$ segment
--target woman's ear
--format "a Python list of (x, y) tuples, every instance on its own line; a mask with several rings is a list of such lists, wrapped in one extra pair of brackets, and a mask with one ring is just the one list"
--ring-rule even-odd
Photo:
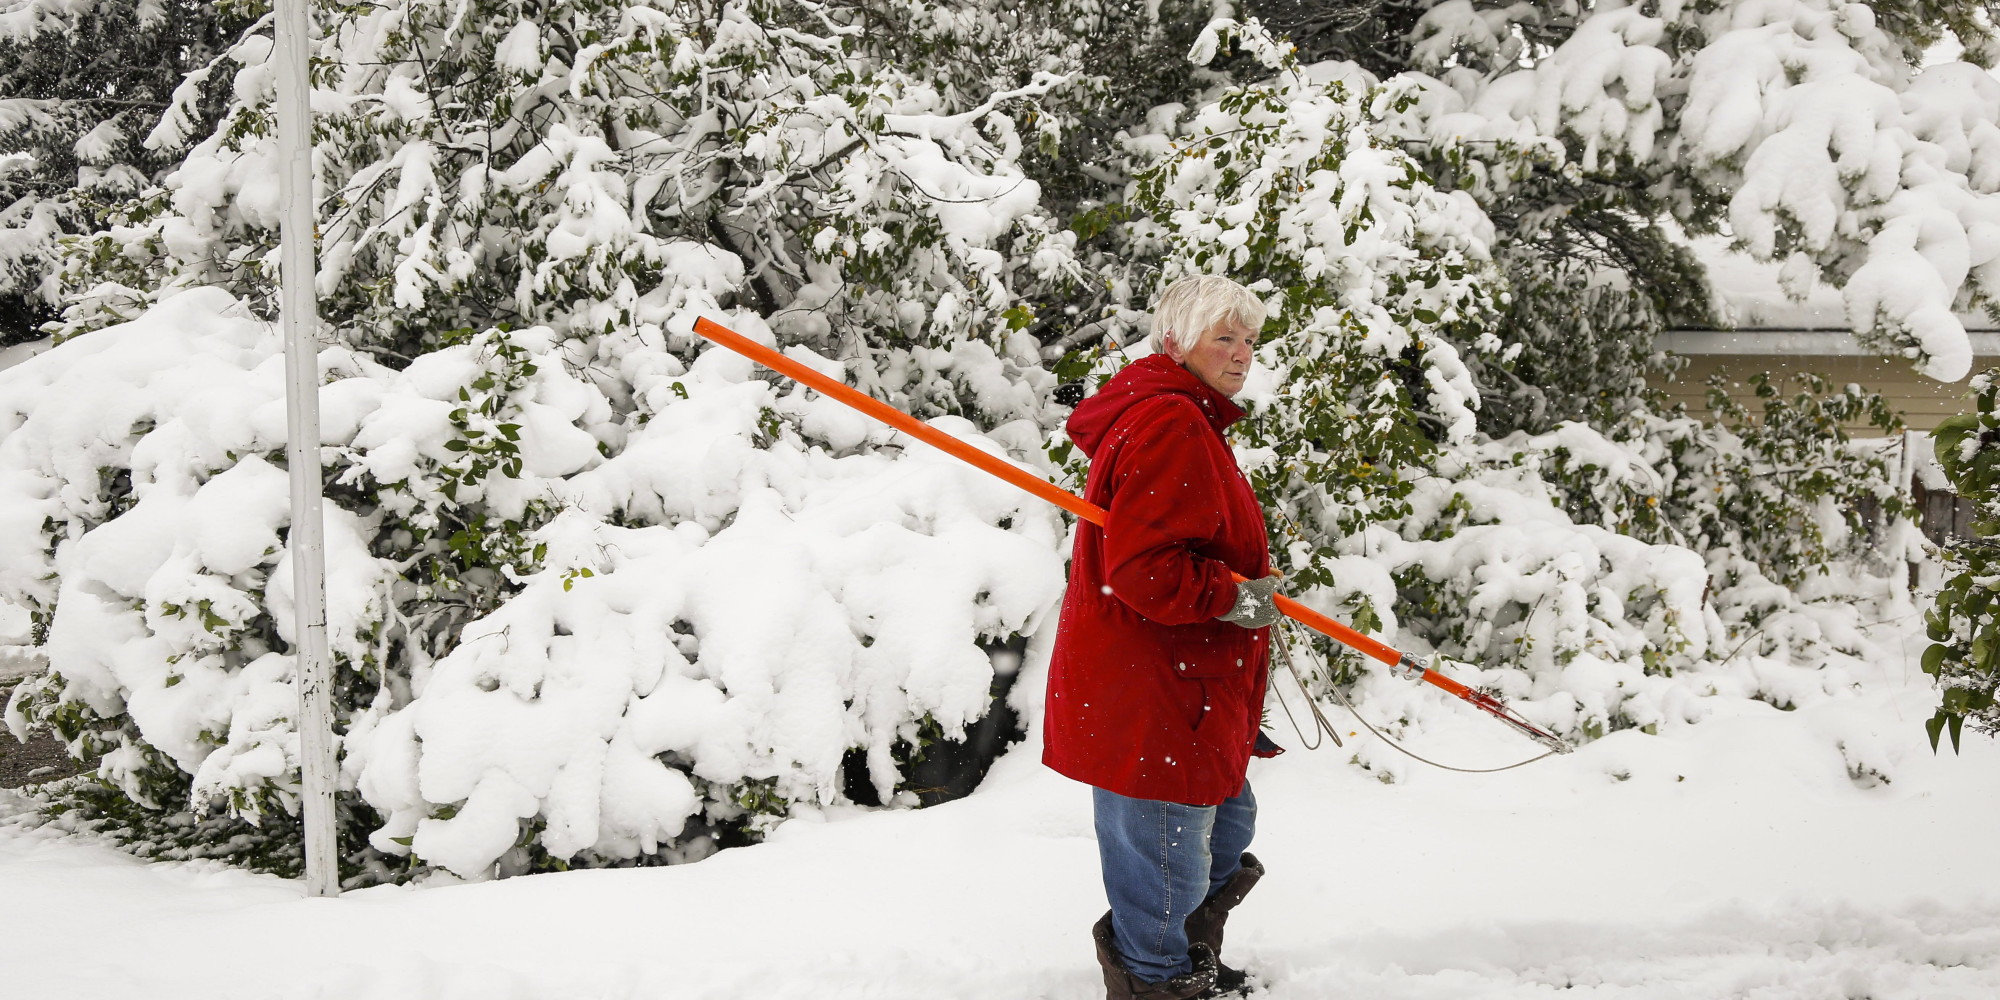
[(1176, 337), (1171, 332), (1162, 338), (1164, 351), (1171, 361), (1177, 364), (1184, 364), (1187, 353), (1183, 350)]

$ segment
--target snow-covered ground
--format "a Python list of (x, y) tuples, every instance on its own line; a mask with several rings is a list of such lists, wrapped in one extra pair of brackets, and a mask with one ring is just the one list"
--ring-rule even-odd
[[(1861, 692), (1787, 712), (1755, 702), (1652, 737), (1630, 730), (1522, 769), (1478, 777), (1419, 768), (1390, 785), (1347, 763), (1352, 750), (1295, 751), (1252, 769), (1263, 811), (1257, 850), (1272, 872), (1233, 920), (1227, 956), (1263, 976), (1273, 999), (1534, 997), (1980, 1000), (2000, 996), (2000, 871), (1983, 845), (2000, 825), (2000, 746), (1969, 733), (1963, 755), (1932, 756), (1922, 732), (1935, 698), (1910, 664), (1885, 662)], [(305, 900), (297, 884), (204, 864), (147, 864), (48, 828), (0, 827), (0, 994), (22, 997), (465, 999), (1088, 998), (1101, 995), (1086, 928), (1102, 909), (1085, 789), (1041, 768), (1033, 740), (1005, 758), (971, 798), (923, 811), (855, 811), (790, 820), (767, 842), (680, 867), (572, 872), (466, 885), (370, 888), (333, 900)], [(1426, 729), (1421, 750), (1448, 763), (1490, 767), (1533, 750), (1469, 711), (1462, 726)], [(1884, 774), (1853, 776), (1828, 734), (1869, 733)]]

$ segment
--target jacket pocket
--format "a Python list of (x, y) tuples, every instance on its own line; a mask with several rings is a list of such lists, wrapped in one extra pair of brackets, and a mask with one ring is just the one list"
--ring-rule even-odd
[(1191, 730), (1196, 744), (1216, 747), (1233, 745), (1239, 737), (1238, 729), (1241, 720), (1245, 718), (1245, 704), (1239, 686), (1225, 680), (1199, 679), (1183, 686), (1198, 695), (1199, 699), (1190, 709), (1187, 717), (1193, 720)]
[(1229, 622), (1206, 622), (1174, 627), (1166, 651), (1170, 669), (1177, 676), (1189, 679), (1216, 679), (1242, 676), (1250, 670), (1255, 647), (1253, 632)]

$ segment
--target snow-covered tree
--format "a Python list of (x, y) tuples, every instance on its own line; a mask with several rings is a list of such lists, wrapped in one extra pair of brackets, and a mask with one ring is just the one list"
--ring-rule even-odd
[[(358, 557), (339, 652), (348, 782), (384, 817), (374, 846), (468, 874), (530, 863), (515, 824), (542, 831), (525, 842), (560, 859), (686, 856), (790, 806), (840, 796), (846, 751), (861, 749), (879, 797), (893, 797), (899, 758), (926, 739), (955, 735), (986, 710), (992, 668), (982, 648), (1024, 630), (1057, 584), (1053, 515), (1012, 499), (936, 508), (921, 484), (962, 494), (955, 469), (914, 470), (866, 503), (844, 485), (889, 438), (828, 402), (750, 380), (748, 366), (696, 357), (691, 321), (705, 313), (839, 368), (876, 393), (924, 415), (966, 414), (1026, 456), (1057, 416), (1012, 286), (1074, 282), (1066, 236), (1039, 213), (1039, 186), (1016, 168), (1039, 97), (1059, 84), (1001, 20), (933, 20), (912, 6), (889, 37), (932, 64), (877, 50), (875, 11), (830, 12), (814, 4), (440, 4), (415, 1), (332, 12), (322, 22), (318, 172), (328, 393), (368, 399), (370, 417), (327, 420), (335, 544)], [(110, 586), (111, 606), (62, 587), (90, 575), (37, 541), (9, 575), (8, 598), (46, 617), (60, 668), (16, 708), (53, 721), (83, 705), (111, 726), (66, 728), (81, 749), (111, 750), (104, 773), (138, 801), (180, 779), (193, 800), (251, 818), (289, 806), (287, 723), (262, 699), (217, 697), (217, 685), (282, 684), (289, 621), (274, 547), (225, 576), (176, 563)], [(259, 27), (234, 43), (235, 96), (212, 133), (176, 108), (151, 134), (157, 146), (193, 144), (179, 168), (68, 257), (66, 339), (86, 344), (117, 317), (219, 287), (268, 316), (277, 236), (268, 35)], [(19, 460), (34, 471), (17, 493), (57, 534), (90, 538), (179, 498), (225, 493), (249, 454), (281, 466), (272, 427), (230, 427), (218, 443), (107, 483), (76, 484), (74, 505), (42, 492), (65, 472), (51, 453)], [(508, 704), (560, 702), (546, 679), (572, 634), (640, 646), (600, 657), (647, 667), (579, 716), (568, 707), (517, 717), (534, 728), (558, 719), (596, 747), (552, 786), (547, 737), (518, 732), (529, 771), (481, 779)], [(163, 680), (126, 677), (66, 645), (96, 612), (175, 646), (171, 706), (124, 699)], [(152, 396), (150, 412), (113, 409), (104, 464), (126, 469), (186, 423), (172, 400)], [(816, 531), (781, 546), (775, 526), (838, 499), (833, 540), (876, 526), (852, 553)], [(483, 658), (492, 634), (515, 664), (529, 634), (545, 636), (531, 676)], [(985, 62), (963, 58), (972, 36), (999, 46)], [(18, 421), (51, 419), (46, 405), (17, 404)], [(554, 616), (526, 629), (516, 618), (537, 607)], [(644, 615), (611, 591), (644, 595)], [(729, 586), (724, 570), (760, 573)]]
[[(1441, 174), (1449, 173), (1481, 199), (1509, 244), (1530, 245), (1540, 266), (1571, 257), (1617, 272), (1673, 314), (1701, 308), (1686, 292), (1689, 266), (1658, 227), (1670, 219), (1692, 234), (1724, 232), (1759, 259), (1783, 261), (1788, 288), (1801, 296), (1820, 280), (1843, 288), (1853, 328), (1943, 380), (1964, 378), (1971, 350), (1952, 311), (1993, 307), (2000, 284), (2000, 251), (1987, 236), (2000, 183), (2000, 88), (1985, 70), (1999, 54), (1987, 5), (1978, 3), (1719, 2), (1511, 4), (1450, 0), (1437, 3), (1326, 4), (1373, 10), (1376, 16), (1345, 31), (1321, 18), (1310, 36), (1314, 57), (1346, 58), (1420, 88), (1400, 137)], [(1968, 61), (1923, 66), (1925, 53), (1946, 37), (1959, 43)], [(1523, 177), (1519, 157), (1537, 146), (1561, 154)], [(1385, 35), (1381, 25), (1408, 23), (1408, 31)], [(1279, 11), (1314, 6), (1278, 2)]]
[(1932, 643), (1925, 651), (1921, 666), (1944, 688), (1939, 707), (1927, 724), (1933, 749), (1948, 728), (1953, 749), (1958, 749), (1965, 724), (1971, 720), (1976, 731), (2000, 734), (2000, 607), (1994, 602), (2000, 579), (2000, 558), (1993, 540), (2000, 532), (2000, 370), (1988, 369), (1971, 381), (1976, 403), (1975, 411), (1945, 420), (1933, 434), (1936, 457), (1955, 494), (1972, 502), (1976, 510), (1971, 537), (1948, 539), (1945, 548), (1949, 575), (1925, 620)]
[(54, 317), (62, 301), (45, 286), (60, 237), (94, 231), (107, 209), (155, 185), (178, 158), (143, 141), (171, 101), (182, 107), (192, 126), (206, 130), (220, 113), (225, 75), (214, 64), (222, 49), (250, 22), (246, 3), (179, 0), (21, 0), (0, 6), (0, 344), (41, 337), (40, 322)]
[[(1271, 299), (1275, 338), (1264, 354), (1284, 401), (1264, 397), (1242, 438), (1259, 456), (1250, 469), (1261, 492), (1283, 516), (1283, 533), (1295, 551), (1307, 539), (1335, 540), (1405, 513), (1408, 487), (1397, 471), (1429, 464), (1439, 443), (1461, 443), (1474, 436), (1479, 396), (1460, 351), (1497, 353), (1502, 346), (1490, 331), (1500, 296), (1490, 225), (1469, 195), (1441, 191), (1381, 131), (1383, 96), (1358, 79), (1310, 74), (1258, 27), (1217, 24), (1197, 43), (1196, 62), (1206, 62), (1223, 45), (1240, 42), (1276, 74), (1270, 81), (1231, 87), (1170, 131), (1131, 140), (1140, 168), (1133, 186), (1133, 243), (1154, 248), (1164, 259), (1163, 282), (1189, 270), (1244, 275)], [(1292, 564), (1294, 578), (1306, 586), (1333, 582), (1325, 566), (1308, 556)]]
[[(411, 1), (340, 17), (327, 31), (322, 81), (341, 109), (320, 116), (322, 309), (349, 341), (392, 360), (430, 350), (461, 328), (550, 322), (566, 334), (659, 330), (690, 289), (755, 308), (787, 336), (849, 356), (865, 351), (870, 371), (910, 363), (901, 345), (943, 345), (991, 331), (1018, 281), (1059, 279), (1068, 256), (1064, 239), (1038, 212), (1038, 187), (1013, 165), (1038, 134), (1016, 124), (1058, 80), (1029, 66), (998, 65), (1006, 80), (934, 81), (879, 51), (864, 7), (836, 21), (815, 4), (442, 4)], [(249, 69), (220, 127), (204, 139), (178, 105), (149, 140), (164, 147), (202, 138), (165, 190), (70, 259), (68, 336), (178, 287), (219, 284), (268, 302), (275, 228), (269, 72)], [(914, 22), (890, 37), (946, 47), (959, 23)], [(231, 54), (246, 66), (264, 65), (269, 36), (251, 32)], [(977, 405), (948, 390), (925, 390), (937, 398), (902, 402), (952, 412)], [(999, 422), (1028, 412), (1002, 405), (984, 413)]]

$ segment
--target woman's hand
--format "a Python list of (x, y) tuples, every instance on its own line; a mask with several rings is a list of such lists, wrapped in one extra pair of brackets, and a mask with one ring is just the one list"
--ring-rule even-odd
[(1245, 628), (1261, 628), (1275, 624), (1282, 616), (1275, 602), (1274, 590), (1281, 576), (1273, 574), (1260, 579), (1244, 581), (1238, 584), (1234, 602), (1228, 613), (1218, 616), (1218, 620), (1230, 622)]

